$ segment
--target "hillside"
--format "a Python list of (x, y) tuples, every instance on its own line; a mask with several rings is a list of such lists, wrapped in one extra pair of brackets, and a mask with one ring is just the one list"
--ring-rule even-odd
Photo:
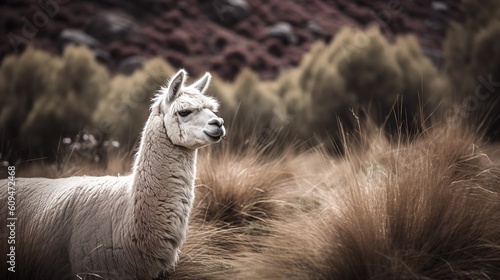
[[(400, 34), (415, 34), (425, 53), (439, 65), (442, 61), (441, 48), (447, 24), (451, 20), (460, 21), (462, 17), (457, 0), (440, 1), (418, 0), (412, 1), (377, 1), (357, 0), (324, 1), (230, 0), (200, 1), (193, 0), (177, 1), (162, 0), (134, 1), (103, 0), (99, 1), (64, 0), (52, 1), (14, 1), (0, 1), (0, 36), (8, 39), (0, 41), (0, 59), (13, 52), (21, 52), (28, 44), (60, 54), (66, 44), (72, 42), (86, 45), (92, 48), (97, 58), (115, 72), (130, 73), (150, 57), (159, 56), (166, 58), (173, 66), (186, 68), (189, 72), (197, 75), (207, 70), (218, 73), (223, 79), (232, 80), (243, 67), (250, 67), (265, 79), (273, 78), (281, 71), (298, 64), (302, 56), (316, 39), (328, 41), (344, 26), (356, 26), (363, 30), (370, 24), (378, 25), (389, 39)], [(355, 51), (360, 46), (352, 46), (347, 52)], [(358, 45), (363, 46), (362, 37)]]

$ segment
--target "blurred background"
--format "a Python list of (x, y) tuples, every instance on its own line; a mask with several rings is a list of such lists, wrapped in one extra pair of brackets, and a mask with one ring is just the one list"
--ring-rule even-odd
[(360, 0), (313, 1), (243, 0), (174, 1), (164, 0), (102, 0), (96, 1), (72, 0), (0, 1), (0, 148), (2, 168), (14, 164), (29, 175), (55, 176), (68, 163), (92, 166), (107, 173), (128, 168), (143, 125), (148, 115), (150, 99), (177, 69), (185, 68), (194, 80), (208, 70), (215, 76), (208, 92), (221, 102), (221, 115), (226, 121), (229, 135), (222, 146), (236, 152), (251, 149), (275, 151), (291, 145), (311, 146), (320, 143), (333, 153), (342, 153), (340, 139), (368, 122), (381, 126), (389, 136), (410, 138), (436, 123), (454, 119), (475, 123), (488, 140), (495, 141), (498, 137), (500, 107), (497, 103), (500, 86), (500, 1)]

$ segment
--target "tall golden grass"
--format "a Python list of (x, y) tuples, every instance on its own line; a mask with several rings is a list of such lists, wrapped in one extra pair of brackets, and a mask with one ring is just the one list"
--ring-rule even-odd
[(336, 158), (320, 149), (312, 149), (306, 152), (287, 151), (275, 156), (247, 154), (203, 152), (200, 157), (196, 199), (190, 231), (177, 268), (168, 275), (167, 279), (494, 279), (500, 276), (500, 215), (500, 173), (497, 147), (483, 144), (477, 134), (464, 126), (453, 123), (428, 129), (414, 140), (390, 142), (379, 129), (361, 133), (367, 145), (349, 148), (349, 142), (345, 143), (348, 151), (344, 157)]
[[(165, 272), (159, 279), (441, 279), (495, 279), (500, 276), (500, 211), (500, 147), (482, 142), (482, 136), (477, 130), (451, 120), (427, 129), (415, 138), (387, 138), (383, 130), (371, 124), (359, 125), (358, 135), (343, 137), (344, 156), (334, 156), (319, 145), (305, 150), (292, 145), (272, 153), (256, 148), (236, 151), (227, 143), (200, 151), (196, 184), (196, 196), (186, 243), (181, 250), (180, 261), (174, 270)], [(102, 170), (91, 165), (63, 167), (56, 176), (78, 174), (128, 173), (132, 158), (130, 154), (116, 154)], [(38, 166), (40, 172), (47, 168)]]

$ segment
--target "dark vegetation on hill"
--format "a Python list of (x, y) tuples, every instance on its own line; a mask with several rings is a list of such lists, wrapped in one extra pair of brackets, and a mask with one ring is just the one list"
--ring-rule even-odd
[(298, 65), (303, 55), (316, 40), (330, 41), (344, 25), (364, 29), (370, 22), (379, 25), (386, 37), (393, 38), (397, 35), (412, 34), (417, 37), (426, 54), (442, 62), (441, 46), (449, 20), (461, 20), (462, 14), (456, 1), (412, 1), (400, 0), (352, 1), (348, 0), (332, 1), (270, 1), (188, 0), (178, 1), (168, 0), (126, 1), (114, 0), (51, 0), (47, 1), (23, 0), (0, 1), (0, 37), (7, 39), (0, 42), (0, 58), (17, 50), (22, 51), (28, 42), (52, 53), (61, 53), (65, 45), (70, 42), (88, 45), (97, 57), (114, 72), (129, 73), (135, 68), (143, 64), (146, 59), (160, 55), (176, 68), (183, 67), (195, 75), (200, 75), (207, 71), (212, 71), (225, 79), (232, 80), (242, 68), (249, 67), (265, 79), (274, 78), (283, 70)]
[(500, 1), (488, 0), (479, 2), (475, 1), (464, 1), (463, 8), (466, 18), (464, 23), (453, 23), (450, 27), (444, 46), (444, 50), (446, 58), (445, 70), (454, 91), (453, 97), (461, 103), (462, 109), (453, 108), (451, 111), (465, 119), (479, 120), (484, 122), (481, 127), (491, 139), (496, 140), (500, 139), (500, 51)]

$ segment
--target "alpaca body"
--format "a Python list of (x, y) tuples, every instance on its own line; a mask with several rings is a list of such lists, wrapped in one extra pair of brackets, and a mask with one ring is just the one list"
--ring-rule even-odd
[[(142, 134), (141, 142), (131, 175), (120, 177), (107, 176), (101, 177), (73, 177), (61, 179), (21, 178), (16, 180), (16, 215), (18, 219), (16, 230), (17, 273), (7, 275), (6, 262), (2, 262), (2, 279), (40, 279), (153, 279), (163, 270), (173, 268), (178, 258), (178, 252), (185, 239), (191, 209), (194, 198), (194, 188), (197, 148), (219, 141), (225, 134), (223, 123), (209, 108), (216, 110), (217, 105), (214, 100), (203, 95), (211, 78), (208, 73), (194, 88), (182, 88), (187, 74), (182, 69), (154, 103)], [(1, 206), (7, 204), (7, 188), (1, 188), (0, 193)], [(7, 221), (7, 207), (1, 207), (0, 214), (1, 221)], [(187, 111), (191, 112), (182, 118), (178, 111)], [(3, 251), (7, 252), (7, 244), (2, 240)], [(1, 183), (7, 185), (7, 181), (2, 179)]]
[[(62, 179), (22, 178), (16, 180), (17, 191), (16, 203), (16, 253), (17, 279), (62, 279), (69, 278), (72, 274), (72, 269), (83, 272), (81, 267), (92, 261), (92, 254), (100, 254), (103, 266), (108, 263), (105, 248), (112, 248), (123, 247), (119, 238), (113, 238), (111, 227), (124, 221), (111, 218), (110, 212), (125, 214), (127, 207), (126, 196), (130, 187), (123, 186), (131, 181), (129, 177), (116, 178), (112, 177), (75, 177)], [(6, 221), (7, 215), (6, 206), (0, 210), (2, 221)], [(2, 189), (0, 193), (0, 201), (7, 201), (6, 192)], [(2, 273), (7, 273), (6, 263), (2, 262)], [(117, 203), (108, 203), (113, 200)]]
[[(171, 151), (170, 155), (157, 154), (156, 160), (140, 162), (143, 167), (150, 166), (152, 170), (138, 169), (130, 176), (116, 177), (111, 176), (99, 177), (75, 177), (59, 179), (31, 178), (20, 178), (15, 182), (18, 189), (16, 211), (19, 223), (28, 225), (16, 228), (16, 238), (19, 244), (16, 249), (19, 256), (18, 265), (22, 267), (31, 263), (36, 264), (37, 271), (33, 276), (42, 279), (62, 279), (71, 275), (88, 279), (94, 274), (104, 277), (120, 276), (120, 280), (129, 275), (133, 279), (142, 279), (153, 278), (163, 269), (172, 267), (176, 261), (178, 247), (183, 243), (189, 214), (194, 196), (195, 152), (187, 150), (179, 153), (175, 148), (164, 145), (168, 140), (161, 131), (151, 130), (156, 137), (155, 146), (161, 145), (163, 151)], [(7, 208), (2, 206), (1, 213), (2, 222), (7, 220)], [(0, 201), (7, 201), (6, 188), (2, 188), (0, 196)], [(162, 126), (159, 117), (150, 122)], [(142, 267), (133, 264), (149, 262)], [(7, 185), (6, 180), (2, 180), (2, 184)]]

